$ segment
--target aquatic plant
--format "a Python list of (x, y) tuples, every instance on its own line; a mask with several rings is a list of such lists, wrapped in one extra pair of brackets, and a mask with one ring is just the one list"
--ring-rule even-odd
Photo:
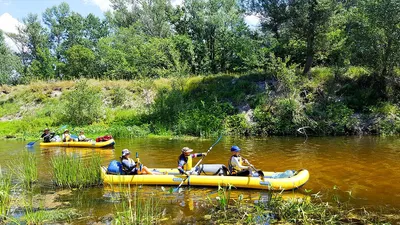
[(21, 219), (21, 222), (25, 222), (27, 224), (43, 224), (57, 222), (71, 222), (72, 220), (81, 216), (77, 211), (76, 209), (59, 209), (47, 210), (43, 208), (34, 208), (31, 206), (26, 209), (25, 214)]
[(266, 200), (258, 201), (256, 204), (242, 201), (241, 196), (236, 200), (228, 199), (228, 205), (225, 205), (225, 199), (221, 205), (220, 193), (215, 202), (214, 200), (211, 204), (211, 219), (219, 223), (261, 224), (271, 223), (279, 223), (284, 222), (290, 224), (347, 224), (351, 223), (362, 224), (384, 224), (386, 219), (369, 213), (364, 209), (359, 210), (342, 203), (331, 204), (324, 202), (316, 196), (314, 199), (306, 198), (299, 198), (283, 199), (281, 194), (277, 193), (269, 192)]
[(10, 190), (11, 192), (11, 175), (9, 174), (3, 174), (3, 173), (0, 166), (0, 225), (4, 219), (5, 221), (5, 215), (6, 217), (8, 211), (10, 207), (11, 201)]
[(19, 159), (14, 161), (11, 163), (12, 167), (12, 169), (10, 166), (10, 170), (18, 180), (22, 182), (24, 187), (27, 188), (31, 188), (34, 183), (38, 180), (38, 171), (37, 167), (38, 163), (37, 158), (33, 153), (25, 152), (19, 157)]
[(100, 170), (101, 160), (100, 155), (93, 155), (90, 159), (85, 162), (80, 156), (76, 155), (71, 155), (63, 154), (54, 157), (51, 159), (51, 163), (53, 170), (53, 180), (56, 185), (60, 187), (77, 188), (82, 188), (86, 187), (99, 185), (102, 183)]
[(131, 191), (131, 186), (121, 195), (121, 205), (114, 204), (116, 211), (113, 223), (117, 225), (132, 224), (139, 224), (143, 225), (152, 224), (161, 224), (162, 209), (161, 211), (160, 200), (154, 194), (150, 194), (148, 197), (143, 195), (139, 189), (135, 186), (133, 194)]

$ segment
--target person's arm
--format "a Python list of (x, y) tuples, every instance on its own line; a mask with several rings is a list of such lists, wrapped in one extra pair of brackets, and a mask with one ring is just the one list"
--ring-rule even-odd
[(237, 167), (236, 166), (240, 168), (241, 169), (248, 169), (248, 166), (244, 166), (240, 164), (237, 157), (232, 157), (231, 162), (233, 167)]
[(184, 160), (180, 159), (178, 161), (178, 170), (180, 173), (181, 174), (186, 174), (187, 175), (185, 171), (184, 172), (183, 167), (186, 163)]
[(196, 154), (191, 154), (192, 159), (193, 158), (200, 157), (204, 155), (205, 156), (208, 154), (206, 153), (194, 153)]

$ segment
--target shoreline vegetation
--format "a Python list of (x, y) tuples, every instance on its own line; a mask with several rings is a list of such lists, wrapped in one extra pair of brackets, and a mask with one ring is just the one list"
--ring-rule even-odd
[[(306, 136), (355, 135), (371, 134), (378, 135), (397, 135), (400, 131), (400, 110), (396, 104), (381, 102), (371, 106), (366, 110), (357, 111), (349, 106), (348, 99), (338, 96), (334, 92), (339, 89), (338, 85), (348, 88), (348, 84), (341, 83), (341, 79), (349, 79), (354, 75), (344, 75), (340, 78), (329, 68), (312, 68), (310, 77), (314, 79), (296, 77), (292, 84), (293, 93), (289, 96), (281, 90), (287, 79), (278, 80), (272, 76), (267, 76), (261, 73), (235, 74), (227, 74), (129, 81), (125, 80), (106, 80), (82, 79), (74, 81), (38, 81), (25, 85), (10, 86), (4, 85), (0, 86), (0, 138), (37, 139), (46, 126), (54, 130), (63, 125), (67, 125), (72, 132), (77, 134), (82, 128), (90, 138), (110, 133), (116, 138), (125, 138), (149, 136), (182, 137), (204, 137), (215, 136), (222, 132), (227, 136), (254, 136), (289, 135)], [(318, 92), (322, 89), (327, 90), (323, 96)], [(361, 68), (353, 68), (348, 71), (353, 71)]]

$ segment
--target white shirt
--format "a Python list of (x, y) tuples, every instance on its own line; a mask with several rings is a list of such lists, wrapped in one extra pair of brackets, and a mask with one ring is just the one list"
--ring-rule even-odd
[(231, 157), (231, 163), (232, 167), (237, 169), (238, 170), (248, 169), (248, 166), (244, 166), (239, 163), (239, 157)]

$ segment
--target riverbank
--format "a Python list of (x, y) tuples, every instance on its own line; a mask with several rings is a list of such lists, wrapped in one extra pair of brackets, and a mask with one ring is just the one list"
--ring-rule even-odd
[(358, 90), (358, 80), (367, 75), (359, 69), (353, 68), (339, 76), (329, 68), (314, 68), (310, 77), (301, 77), (287, 70), (281, 72), (283, 77), (258, 73), (209, 75), (178, 78), (128, 81), (124, 80), (93, 80), (33, 82), (27, 85), (7, 86), (0, 86), (0, 138), (36, 139), (44, 128), (49, 127), (58, 132), (57, 128), (66, 125), (76, 133), (82, 128), (90, 138), (110, 133), (117, 138), (125, 138), (154, 135), (159, 136), (193, 136), (197, 137), (212, 136), (222, 132), (226, 135), (239, 136), (302, 135), (351, 135), (368, 134), (391, 135), (400, 133), (400, 111), (397, 105), (381, 101), (373, 101)]

